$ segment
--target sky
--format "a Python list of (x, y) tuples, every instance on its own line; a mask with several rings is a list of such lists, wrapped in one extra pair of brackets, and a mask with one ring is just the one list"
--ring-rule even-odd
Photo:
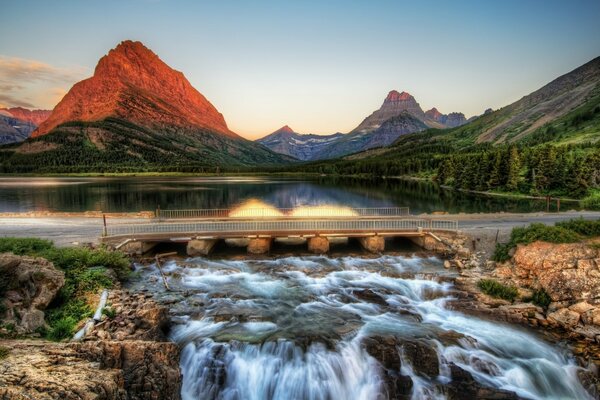
[(481, 114), (485, 109), (505, 106), (569, 71), (600, 55), (600, 1), (509, 0), (497, 1), (377, 1), (304, 0), (300, 1), (178, 0), (0, 0), (0, 106), (19, 106), (52, 109), (75, 82), (92, 75), (98, 59), (124, 39), (140, 40), (171, 67), (183, 72), (193, 86), (206, 96), (224, 116), (230, 129), (250, 139), (261, 137), (287, 124), (297, 132), (323, 134), (350, 131), (380, 105), (391, 89), (410, 92), (425, 110), (436, 107), (443, 113), (458, 111), (470, 116)]

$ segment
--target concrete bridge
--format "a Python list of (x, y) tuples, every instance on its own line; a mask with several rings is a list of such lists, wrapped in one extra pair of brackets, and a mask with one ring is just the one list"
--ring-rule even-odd
[(159, 243), (187, 243), (187, 251), (189, 256), (208, 255), (219, 241), (223, 240), (233, 246), (245, 246), (249, 254), (263, 254), (268, 253), (274, 240), (306, 241), (309, 251), (316, 254), (328, 253), (330, 242), (337, 238), (357, 238), (360, 244), (369, 252), (378, 253), (385, 250), (385, 237), (406, 237), (417, 242), (426, 236), (435, 237), (437, 233), (458, 231), (458, 222), (454, 220), (424, 219), (410, 216), (407, 208), (380, 208), (358, 209), (343, 207), (330, 209), (315, 207), (296, 209), (193, 210), (157, 210), (157, 218), (149, 222), (111, 225), (105, 226), (102, 241), (129, 252), (143, 254)]

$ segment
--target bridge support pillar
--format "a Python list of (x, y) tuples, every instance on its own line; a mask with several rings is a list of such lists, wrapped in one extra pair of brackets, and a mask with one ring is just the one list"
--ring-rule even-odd
[(208, 256), (211, 252), (216, 244), (218, 240), (216, 239), (192, 239), (187, 244), (187, 255), (192, 257), (197, 256)]
[(128, 254), (142, 255), (147, 252), (154, 248), (158, 243), (154, 242), (133, 241), (124, 245), (121, 249), (124, 252)]
[(371, 253), (380, 253), (384, 251), (385, 247), (385, 238), (382, 236), (368, 236), (366, 237), (362, 237), (358, 238), (361, 245), (364, 249)]
[(328, 237), (316, 236), (307, 239), (308, 248), (309, 252), (316, 254), (324, 254), (328, 252), (330, 243)]
[(249, 254), (253, 254), (257, 255), (269, 253), (272, 241), (272, 238), (254, 238), (250, 239), (247, 247), (247, 251)]

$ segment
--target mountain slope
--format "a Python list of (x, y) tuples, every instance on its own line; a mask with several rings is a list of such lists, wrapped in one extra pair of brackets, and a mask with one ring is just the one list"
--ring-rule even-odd
[(37, 109), (31, 110), (21, 107), (15, 107), (11, 108), (0, 108), (0, 111), (4, 111), (10, 113), (12, 117), (13, 117), (22, 121), (30, 122), (36, 126), (38, 126), (48, 118), (51, 114), (53, 110), (47, 110)]
[(404, 111), (399, 114), (384, 121), (378, 128), (373, 131), (368, 132), (354, 131), (344, 136), (338, 140), (332, 145), (328, 146), (315, 155), (315, 159), (328, 159), (340, 157), (378, 147), (384, 147), (391, 144), (402, 135), (425, 130), (427, 125), (408, 111)]
[(289, 157), (277, 154), (258, 144), (242, 138), (228, 129), (225, 119), (207, 99), (191, 86), (183, 74), (172, 69), (139, 42), (124, 41), (99, 60), (93, 77), (75, 84), (55, 108), (49, 118), (40, 125), (31, 138), (18, 147), (5, 148), (2, 155), (4, 169), (19, 171), (57, 171), (135, 169), (137, 165), (140, 170), (190, 168), (240, 167), (249, 165), (278, 164), (293, 161)]
[(277, 153), (288, 155), (299, 160), (313, 160), (317, 154), (321, 152), (325, 148), (334, 143), (344, 135), (340, 133), (329, 135), (299, 134), (294, 131), (287, 125), (256, 141)]

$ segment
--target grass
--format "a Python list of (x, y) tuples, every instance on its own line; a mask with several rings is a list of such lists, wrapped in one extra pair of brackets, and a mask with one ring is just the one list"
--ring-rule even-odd
[(499, 298), (513, 302), (517, 298), (518, 294), (518, 289), (514, 286), (503, 285), (499, 282), (492, 279), (483, 279), (478, 282), (478, 286), (482, 292), (492, 297)]
[(89, 317), (93, 314), (93, 309), (86, 303), (86, 296), (92, 293), (97, 293), (99, 289), (112, 287), (116, 280), (124, 280), (128, 278), (130, 272), (128, 259), (122, 252), (113, 252), (102, 248), (98, 249), (92, 249), (76, 247), (68, 248), (56, 248), (50, 241), (28, 238), (0, 238), (0, 252), (12, 252), (19, 255), (26, 255), (46, 258), (53, 263), (55, 267), (63, 271), (65, 275), (65, 284), (60, 290), (57, 296), (46, 310), (46, 319), (49, 326), (43, 335), (52, 340), (60, 340), (70, 337), (79, 321)]

